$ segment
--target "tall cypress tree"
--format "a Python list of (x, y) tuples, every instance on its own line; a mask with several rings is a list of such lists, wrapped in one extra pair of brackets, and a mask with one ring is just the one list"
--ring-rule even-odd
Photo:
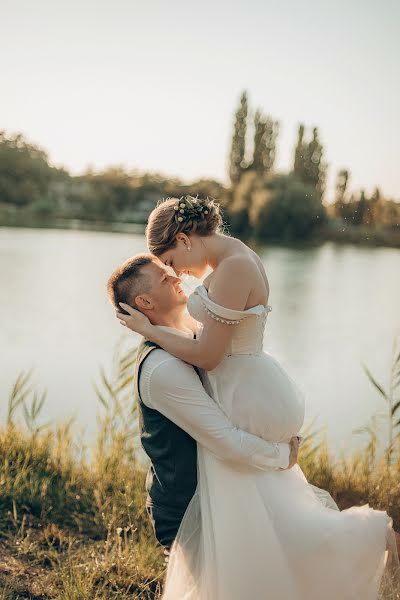
[(257, 110), (254, 119), (254, 142), (253, 159), (251, 164), (249, 167), (261, 174), (266, 174), (272, 170), (274, 164), (276, 152), (276, 140), (278, 132), (278, 123), (273, 121), (270, 117), (263, 116), (260, 110)]
[(338, 173), (337, 176), (335, 188), (335, 199), (333, 207), (334, 213), (336, 217), (345, 218), (347, 217), (347, 212), (345, 204), (346, 202), (346, 195), (349, 178), (349, 171), (345, 169), (341, 169)]
[(369, 209), (369, 200), (365, 193), (365, 190), (361, 189), (360, 196), (357, 204), (353, 221), (355, 225), (359, 225), (364, 223), (364, 221), (367, 217), (367, 213)]
[(304, 141), (304, 133), (305, 129), (303, 124), (300, 124), (298, 131), (298, 139), (297, 144), (295, 150), (294, 165), (293, 172), (297, 175), (302, 179), (304, 170), (304, 161), (305, 151), (306, 147)]
[(370, 211), (368, 220), (366, 222), (367, 225), (373, 226), (381, 222), (383, 210), (383, 200), (381, 192), (379, 188), (380, 187), (376, 187), (370, 199)]
[(313, 137), (309, 144), (307, 145), (305, 157), (305, 163), (306, 179), (305, 183), (310, 183), (322, 196), (325, 176), (323, 162), (322, 164), (323, 148), (318, 137), (318, 128), (313, 128)]
[(295, 151), (294, 166), (294, 173), (306, 184), (310, 185), (316, 190), (321, 198), (323, 194), (325, 185), (326, 165), (322, 162), (323, 152), (323, 147), (319, 140), (317, 127), (313, 129), (313, 136), (310, 142), (304, 141), (304, 126), (300, 124), (298, 135), (298, 140)]
[(245, 91), (241, 94), (240, 104), (235, 114), (235, 118), (230, 155), (229, 173), (232, 186), (236, 185), (239, 181), (244, 168), (244, 160), (245, 154), (248, 108), (247, 92)]
[(349, 171), (345, 169), (338, 171), (336, 184), (335, 189), (336, 189), (335, 202), (344, 203), (348, 184), (349, 176)]

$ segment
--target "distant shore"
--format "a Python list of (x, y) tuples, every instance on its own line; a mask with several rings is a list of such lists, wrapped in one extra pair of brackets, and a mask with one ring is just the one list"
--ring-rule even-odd
[[(328, 241), (340, 244), (350, 244), (362, 246), (368, 246), (400, 248), (400, 225), (398, 230), (373, 229), (365, 226), (337, 226), (330, 224), (320, 229), (318, 234), (306, 241), (290, 242), (265, 240), (265, 244), (272, 245), (280, 245), (294, 247), (300, 247), (318, 245)], [(59, 217), (46, 218), (29, 215), (14, 214), (12, 215), (1, 215), (0, 227), (31, 228), (56, 229), (65, 229), (122, 233), (144, 234), (145, 224), (143, 223), (81, 219), (74, 219)]]
[(320, 236), (321, 241), (330, 241), (338, 243), (343, 243), (364, 246), (368, 246), (400, 248), (400, 223), (397, 230), (381, 228), (372, 228), (362, 225), (358, 226), (346, 225), (339, 227), (329, 224), (321, 230)]
[(141, 223), (137, 223), (113, 221), (92, 220), (80, 219), (74, 219), (58, 217), (46, 218), (37, 218), (30, 216), (13, 215), (12, 217), (0, 219), (0, 227), (56, 229), (65, 229), (112, 232), (127, 233), (144, 234), (145, 229), (145, 225)]

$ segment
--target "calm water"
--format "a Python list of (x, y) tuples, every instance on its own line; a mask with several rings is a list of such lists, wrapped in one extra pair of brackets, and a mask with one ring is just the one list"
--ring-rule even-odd
[[(373, 414), (384, 409), (383, 402), (369, 383), (362, 369), (362, 362), (367, 363), (382, 382), (387, 384), (393, 339), (400, 330), (400, 249), (362, 248), (326, 243), (323, 247), (299, 250), (266, 247), (261, 254), (269, 278), (271, 291), (269, 302), (274, 309), (269, 316), (264, 347), (279, 359), (300, 385), (307, 397), (307, 420), (317, 416), (317, 426), (327, 426), (329, 438), (335, 448), (360, 445), (361, 441), (351, 430), (367, 423)], [(0, 387), (2, 402), (0, 417), (4, 418), (6, 401), (11, 386), (21, 369), (34, 368), (34, 380), (38, 386), (47, 388), (46, 418), (63, 419), (74, 415), (90, 437), (96, 428), (96, 413), (100, 408), (91, 384), (97, 377), (99, 364), (109, 368), (117, 340), (134, 334), (124, 331), (115, 318), (105, 294), (106, 281), (113, 268), (134, 253), (145, 251), (145, 238), (140, 235), (62, 230), (38, 230), (1, 228), (0, 233), (0, 330), (1, 370)]]

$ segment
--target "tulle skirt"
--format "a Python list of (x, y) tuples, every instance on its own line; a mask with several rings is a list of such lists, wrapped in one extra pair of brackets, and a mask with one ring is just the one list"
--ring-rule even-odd
[(396, 552), (392, 521), (385, 511), (374, 510), (367, 505), (339, 511), (329, 494), (309, 484), (298, 465), (289, 470), (264, 472), (248, 470), (239, 472), (227, 466), (205, 449), (199, 448), (198, 470), (199, 486), (187, 510), (171, 552), (163, 596), (163, 600), (376, 600), (387, 557), (387, 544)]
[[(385, 511), (375, 510), (367, 505), (340, 511), (328, 493), (308, 483), (300, 467), (296, 464), (292, 469), (263, 471), (253, 468), (232, 466), (220, 460), (205, 448), (198, 446), (198, 487), (184, 517), (170, 556), (163, 596), (165, 600), (376, 600), (388, 555), (388, 546), (397, 560), (397, 555), (392, 520)], [(233, 356), (224, 360), (214, 371), (207, 374), (206, 389), (237, 426), (271, 441), (283, 441), (298, 433), (304, 419), (304, 398), (297, 386), (276, 359), (266, 352), (253, 356)]]

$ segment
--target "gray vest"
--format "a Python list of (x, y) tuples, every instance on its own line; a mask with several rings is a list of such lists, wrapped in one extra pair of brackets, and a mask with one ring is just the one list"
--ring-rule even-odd
[(135, 381), (135, 396), (138, 408), (141, 445), (151, 461), (146, 481), (146, 487), (148, 495), (147, 506), (152, 517), (156, 535), (160, 542), (166, 545), (165, 536), (174, 539), (184, 513), (195, 491), (197, 483), (197, 446), (195, 440), (184, 431), (158, 411), (146, 406), (140, 398), (139, 382), (142, 365), (147, 356), (159, 346), (147, 340), (142, 340), (137, 351)]

